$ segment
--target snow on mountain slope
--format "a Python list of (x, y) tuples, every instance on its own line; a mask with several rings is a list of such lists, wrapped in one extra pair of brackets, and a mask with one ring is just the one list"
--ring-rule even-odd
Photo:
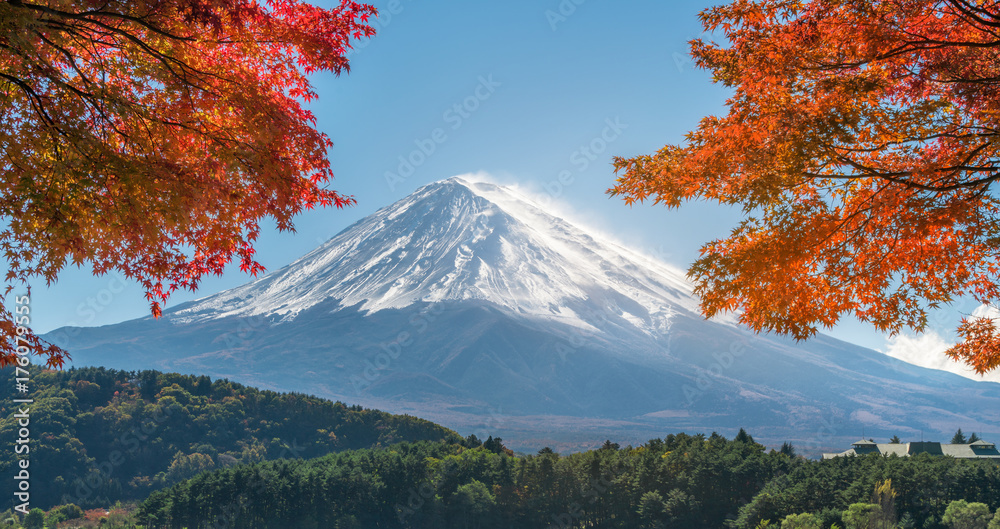
[(389, 308), (403, 308), (419, 302), (455, 300), (484, 300), (515, 313), (544, 317), (587, 329), (609, 316), (627, 320), (646, 333), (664, 333), (676, 311), (697, 312), (697, 303), (691, 294), (691, 286), (678, 271), (547, 213), (536, 201), (521, 192), (494, 184), (456, 177), (426, 186), (400, 201), (356, 223), (296, 262), (246, 285), (178, 307), (170, 314), (174, 320), (192, 322), (230, 316), (277, 315), (286, 322), (308, 308), (335, 298), (343, 308), (356, 305), (369, 313)]
[(804, 343), (753, 333), (725, 321), (703, 319), (682, 273), (553, 215), (542, 203), (515, 189), (459, 177), (431, 184), (360, 221), (294, 263), (243, 286), (170, 309), (158, 320), (148, 317), (105, 327), (59, 329), (46, 337), (70, 350), (75, 364), (205, 374), (278, 390), (292, 390), (429, 418), (466, 432), (479, 427), (484, 417), (504, 416), (503, 429), (494, 423), (486, 434), (520, 439), (525, 447), (549, 445), (556, 422), (569, 420), (565, 440), (593, 436), (641, 442), (669, 431), (710, 432), (749, 427), (782, 441), (829, 452), (856, 439), (862, 427), (876, 436), (952, 432), (957, 428), (1000, 435), (1000, 387), (914, 366), (822, 335)]

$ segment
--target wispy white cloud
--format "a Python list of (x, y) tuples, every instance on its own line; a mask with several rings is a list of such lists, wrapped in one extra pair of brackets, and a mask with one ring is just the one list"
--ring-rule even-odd
[(996, 325), (998, 319), (1000, 321), (1000, 311), (995, 307), (988, 305), (979, 305), (972, 313), (972, 317), (985, 318), (990, 318), (994, 319)]
[[(917, 335), (903, 334), (887, 338), (884, 353), (890, 356), (918, 366), (947, 371), (975, 380), (984, 380), (996, 382), (1000, 382), (1000, 372), (993, 372), (984, 376), (976, 374), (972, 369), (965, 364), (953, 360), (944, 354), (945, 350), (952, 346), (955, 342), (947, 340), (936, 332), (930, 330)], [(977, 309), (973, 314), (987, 316), (987, 309)]]

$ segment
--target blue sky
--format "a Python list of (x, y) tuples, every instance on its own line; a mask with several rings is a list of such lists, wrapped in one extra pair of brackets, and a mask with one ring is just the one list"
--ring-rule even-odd
[[(737, 212), (711, 204), (693, 203), (676, 212), (649, 205), (630, 207), (604, 193), (614, 182), (611, 157), (651, 153), (668, 143), (677, 143), (706, 115), (723, 112), (727, 90), (711, 82), (709, 73), (695, 69), (687, 54), (689, 39), (704, 35), (696, 14), (712, 3), (641, 0), (537, 0), (479, 1), (376, 0), (373, 4), (381, 11), (376, 36), (351, 52), (352, 73), (338, 77), (320, 74), (313, 79), (319, 98), (312, 106), (320, 128), (336, 143), (329, 153), (337, 177), (330, 187), (357, 198), (357, 207), (306, 213), (297, 220), (297, 233), (277, 233), (269, 223), (258, 245), (260, 261), (272, 271), (302, 255), (358, 219), (401, 198), (422, 185), (458, 174), (485, 171), (502, 183), (517, 183), (553, 197), (595, 227), (641, 250), (685, 269), (697, 255), (701, 243), (726, 234), (738, 219)], [(34, 328), (41, 333), (66, 325), (105, 325), (149, 314), (140, 288), (111, 276), (93, 277), (89, 269), (70, 268), (50, 287), (34, 286)], [(172, 298), (172, 305), (241, 284), (250, 279), (233, 266), (224, 276), (206, 279), (197, 293), (179, 293)], [(850, 323), (833, 330), (836, 336), (870, 347), (885, 348), (885, 338), (866, 326)]]

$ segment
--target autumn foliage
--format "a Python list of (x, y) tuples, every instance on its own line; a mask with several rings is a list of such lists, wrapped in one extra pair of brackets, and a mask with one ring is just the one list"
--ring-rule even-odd
[[(322, 186), (333, 176), (326, 153), (332, 142), (316, 129), (313, 115), (302, 106), (316, 97), (305, 75), (321, 69), (339, 74), (349, 68), (346, 54), (352, 39), (370, 37), (375, 31), (366, 23), (374, 8), (347, 0), (331, 10), (292, 0), (45, 0), (38, 2), (0, 1), (0, 184), (1, 246), (8, 265), (7, 291), (36, 277), (51, 283), (66, 264), (91, 265), (96, 275), (116, 270), (143, 285), (155, 315), (173, 290), (196, 288), (204, 274), (221, 272), (235, 257), (251, 275), (262, 271), (252, 248), (262, 219), (270, 216), (281, 230), (293, 229), (292, 217), (307, 207), (346, 205), (354, 201)], [(32, 338), (35, 351), (48, 355), (49, 365), (61, 365), (63, 353)], [(0, 333), (9, 339), (16, 331), (10, 312), (0, 316)], [(11, 362), (13, 348), (9, 342), (0, 353), (0, 366)]]
[[(705, 199), (742, 207), (746, 218), (727, 238), (707, 243), (691, 269), (707, 317), (722, 311), (738, 311), (740, 320), (757, 331), (773, 331), (804, 339), (850, 313), (886, 332), (926, 328), (929, 310), (968, 296), (987, 306), (997, 306), (1000, 229), (995, 181), (1000, 179), (1000, 3), (996, 0), (871, 0), (759, 1), (740, 0), (702, 12), (703, 25), (721, 42), (691, 41), (697, 64), (713, 72), (715, 80), (732, 89), (727, 115), (705, 117), (683, 145), (668, 145), (654, 155), (615, 159), (619, 177), (611, 193), (631, 202), (649, 200), (674, 208), (691, 199)], [(967, 317), (958, 329), (963, 341), (947, 352), (982, 373), (1000, 366), (1000, 335), (991, 319)]]

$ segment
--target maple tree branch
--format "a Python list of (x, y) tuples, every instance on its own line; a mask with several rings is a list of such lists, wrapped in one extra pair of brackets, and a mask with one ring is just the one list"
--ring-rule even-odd
[[(8, 190), (0, 198), (0, 218), (9, 220), (0, 232), (0, 260), (8, 259), (8, 281), (40, 277), (51, 283), (65, 263), (92, 263), (95, 274), (116, 270), (144, 285), (155, 316), (161, 314), (158, 305), (179, 287), (194, 288), (202, 275), (220, 270), (237, 254), (252, 272), (261, 267), (250, 258), (261, 218), (274, 216), (280, 228), (291, 228), (290, 218), (305, 208), (328, 203), (346, 205), (335, 193), (317, 189), (317, 181), (330, 176), (326, 136), (318, 131), (298, 96), (311, 94), (308, 72), (346, 69), (345, 45), (375, 30), (364, 23), (375, 8), (347, 0), (337, 9), (326, 9), (295, 0), (0, 0), (4, 28), (0, 38), (0, 150), (0, 185)], [(66, 353), (34, 347), (34, 352), (60, 361)], [(3, 332), (10, 318), (0, 313), (0, 337), (11, 335)], [(7, 349), (0, 345), (0, 365), (5, 363)]]
[[(103, 107), (103, 99), (99, 98), (91, 91), (84, 91), (77, 88), (71, 84), (58, 77), (49, 76), (50, 81), (76, 94), (85, 101), (98, 112), (105, 122), (113, 124), (113, 120), (105, 111)], [(53, 42), (44, 35), (36, 31), (35, 35), (66, 57), (69, 64), (72, 68), (83, 81), (84, 85), (92, 87), (96, 86), (78, 66), (74, 55), (64, 48)], [(46, 66), (55, 71), (59, 71), (59, 69), (51, 65), (46, 63)], [(123, 137), (127, 137), (126, 135), (116, 128), (116, 132)]]
[[(828, 242), (836, 233), (840, 232), (847, 223), (863, 213), (871, 211), (874, 207), (874, 199), (888, 188), (889, 184), (885, 184), (864, 201), (869, 204), (868, 207), (856, 209), (845, 218), (842, 218), (841, 222), (823, 239), (813, 246), (819, 249)], [(845, 240), (842, 246), (846, 246), (849, 241)], [(870, 222), (870, 219), (866, 221), (865, 226)], [(856, 230), (854, 231), (864, 232), (864, 230)]]
[(915, 174), (911, 171), (895, 171), (889, 172), (865, 165), (839, 151), (858, 152), (872, 152), (868, 149), (859, 150), (827, 145), (823, 146), (831, 152), (828, 158), (830, 162), (819, 166), (820, 170), (830, 166), (835, 160), (844, 165), (849, 165), (861, 173), (851, 175), (810, 172), (801, 173), (809, 179), (820, 179), (824, 178), (852, 180), (867, 178), (878, 178), (921, 190), (939, 193), (984, 186), (988, 187), (992, 182), (1000, 178), (1000, 168), (994, 163), (987, 165), (968, 165), (972, 160), (984, 150), (992, 145), (990, 143), (983, 143), (967, 153), (962, 161), (955, 165), (936, 168), (934, 172), (945, 173), (933, 182), (940, 182), (951, 177), (956, 177), (960, 172), (973, 173), (994, 173), (988, 176), (969, 181), (946, 185), (932, 185), (916, 182), (908, 178)]
[[(192, 82), (186, 72), (194, 73), (198, 76), (215, 77), (223, 81), (232, 82), (199, 70), (182, 61), (162, 53), (149, 46), (146, 42), (129, 32), (95, 21), (87, 20), (112, 34), (122, 37), (137, 46), (150, 57), (158, 61), (176, 78), (187, 84), (207, 92), (213, 92), (206, 87), (198, 85)], [(86, 39), (87, 37), (78, 33), (75, 27), (57, 20), (45, 19), (45, 23), (54, 29), (58, 29), (82, 38)], [(104, 43), (108, 46), (122, 49), (121, 46)]]
[(827, 71), (835, 71), (847, 69), (857, 69), (871, 63), (921, 51), (937, 50), (954, 47), (993, 48), (1000, 47), (1000, 36), (997, 36), (997, 40), (991, 42), (959, 41), (946, 41), (926, 39), (907, 41), (889, 51), (871, 57), (850, 62), (829, 63), (814, 61), (815, 67), (803, 67), (804, 70)]
[[(964, 0), (945, 0), (950, 4), (968, 17), (981, 24), (991, 27), (1000, 28), (1000, 16), (983, 8), (970, 3)], [(992, 19), (992, 21), (983, 19), (982, 16), (986, 16)]]
[[(99, 114), (101, 118), (100, 122), (110, 126), (122, 139), (128, 139), (129, 136), (115, 125), (115, 120), (106, 112), (101, 104), (103, 100), (91, 92), (81, 90), (66, 81), (59, 76), (50, 73), (44, 77), (54, 85), (58, 86), (75, 94), (83, 100)], [(63, 129), (51, 116), (45, 108), (42, 98), (28, 83), (23, 80), (19, 83), (15, 83), (29, 94), (38, 115), (49, 128), (56, 131), (66, 138), (70, 137)], [(34, 31), (35, 35), (67, 58), (70, 65), (85, 83), (94, 86), (87, 76), (78, 68), (74, 56), (67, 50), (55, 43), (39, 32)], [(49, 63), (45, 59), (38, 57), (37, 64), (41, 65), (43, 70), (49, 72), (60, 72), (61, 69)], [(83, 157), (90, 159), (90, 154), (84, 149), (80, 149), (74, 142), (70, 142)], [(59, 159), (61, 150), (58, 143), (55, 147), (55, 153)], [(17, 50), (11, 50), (21, 57), (28, 58)], [(5, 74), (4, 77), (11, 81), (12, 77)]]
[[(115, 18), (126, 21), (133, 22), (148, 30), (170, 39), (184, 41), (195, 41), (195, 37), (186, 37), (172, 34), (161, 29), (140, 18), (127, 15), (113, 11), (96, 10), (92, 10), (76, 13), (58, 10), (50, 7), (36, 4), (25, 3), (20, 0), (4, 0), (10, 5), (27, 9), (58, 17), (75, 20), (80, 20), (100, 25), (104, 25), (90, 17), (95, 16), (101, 16), (111, 18)], [(103, 5), (106, 7), (107, 3)]]
[(984, 178), (942, 186), (935, 186), (918, 183), (901, 177), (913, 175), (910, 171), (889, 173), (871, 171), (866, 174), (827, 174), (808, 172), (800, 173), (809, 179), (860, 180), (860, 179), (877, 178), (902, 185), (906, 187), (918, 189), (929, 192), (940, 193), (973, 188), (978, 188), (988, 186), (995, 181), (1000, 180), (1000, 171)]
[[(89, 17), (45, 8), (40, 10), (46, 13), (54, 12), (56, 16), (81, 22), (88, 34), (81, 34), (75, 25), (56, 18), (42, 18), (38, 20), (51, 28), (66, 33), (84, 41), (95, 41), (89, 33), (102, 34), (109, 36), (117, 35), (137, 46), (146, 54), (161, 63), (169, 73), (185, 84), (214, 95), (219, 95), (204, 84), (195, 82), (192, 78), (214, 78), (226, 83), (239, 84), (233, 80), (224, 78), (213, 73), (197, 69), (187, 63), (154, 49), (143, 40), (131, 32)], [(153, 32), (178, 41), (196, 41), (191, 37), (182, 37), (161, 31), (157, 28), (134, 17), (121, 16), (117, 18), (136, 22)], [(125, 49), (121, 46), (110, 42), (101, 41), (101, 44), (112, 48)], [(31, 8), (34, 4), (22, 4), (17, 0), (13, 0), (15, 4)]]
[(53, 128), (59, 131), (59, 128), (53, 119), (46, 110), (41, 96), (29, 85), (25, 81), (0, 71), (0, 77), (19, 87), (25, 94), (28, 98), (35, 112), (42, 120)]
[(869, 147), (853, 147), (846, 145), (835, 145), (823, 144), (824, 148), (839, 152), (866, 153), (883, 152), (888, 148), (922, 143), (937, 139), (942, 139), (946, 138), (950, 139), (989, 138), (1000, 136), (1000, 132), (984, 126), (978, 127), (963, 126), (962, 129), (974, 130), (979, 129), (984, 132), (977, 132), (957, 133), (957, 128), (952, 130), (924, 136), (913, 136), (897, 140), (885, 141)]

